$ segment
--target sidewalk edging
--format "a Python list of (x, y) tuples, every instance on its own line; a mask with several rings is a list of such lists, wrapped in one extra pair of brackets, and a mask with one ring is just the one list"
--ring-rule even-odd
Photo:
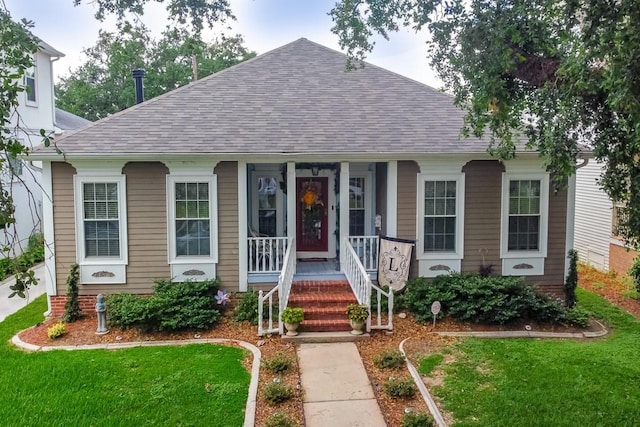
[(594, 320), (602, 329), (594, 332), (586, 331), (575, 333), (542, 332), (534, 331), (497, 331), (475, 332), (435, 332), (436, 335), (451, 337), (465, 337), (488, 338), (576, 338), (580, 339), (593, 338), (598, 338), (607, 335), (609, 331), (606, 328), (601, 322)]
[(93, 350), (102, 349), (111, 350), (141, 347), (163, 346), (172, 345), (207, 344), (227, 344), (231, 343), (236, 344), (252, 352), (253, 356), (251, 375), (245, 412), (244, 427), (253, 427), (255, 423), (257, 399), (258, 390), (259, 372), (261, 361), (261, 352), (257, 347), (247, 342), (233, 339), (200, 339), (133, 342), (84, 345), (70, 346), (39, 346), (24, 342), (19, 337), (20, 331), (12, 337), (11, 341), (15, 346), (27, 351), (43, 351), (64, 350), (68, 351), (81, 350)]

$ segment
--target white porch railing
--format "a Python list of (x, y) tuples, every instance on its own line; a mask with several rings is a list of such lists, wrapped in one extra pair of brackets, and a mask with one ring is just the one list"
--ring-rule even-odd
[[(346, 253), (344, 256), (344, 272), (357, 299), (358, 303), (367, 305), (370, 315), (367, 321), (367, 331), (374, 329), (382, 329), (393, 330), (393, 291), (390, 289), (386, 292), (372, 282), (369, 275), (365, 269), (348, 238), (345, 243)], [(384, 318), (382, 308), (385, 302), (385, 296), (387, 306), (386, 315)], [(371, 299), (372, 291), (375, 291), (375, 302)]]
[(248, 237), (248, 273), (277, 273), (282, 270), (285, 254), (289, 245), (288, 237)]
[(349, 240), (366, 271), (371, 272), (377, 271), (378, 261), (378, 236), (349, 236)]
[[(282, 334), (284, 331), (282, 322), (280, 318), (280, 313), (287, 306), (295, 269), (295, 240), (292, 238), (287, 241), (287, 249), (284, 254), (282, 271), (280, 273), (278, 283), (275, 287), (265, 294), (262, 290), (259, 291), (258, 312), (258, 336), (275, 333)], [(274, 314), (274, 301), (277, 297), (277, 312)], [(265, 303), (267, 308), (267, 316), (265, 320)]]

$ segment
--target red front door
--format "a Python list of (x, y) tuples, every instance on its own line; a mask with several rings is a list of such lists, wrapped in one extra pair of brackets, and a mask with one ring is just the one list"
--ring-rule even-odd
[(297, 225), (296, 248), (298, 252), (328, 252), (328, 178), (324, 177), (310, 177), (308, 178), (297, 178), (296, 182), (297, 186), (296, 197), (297, 195)]

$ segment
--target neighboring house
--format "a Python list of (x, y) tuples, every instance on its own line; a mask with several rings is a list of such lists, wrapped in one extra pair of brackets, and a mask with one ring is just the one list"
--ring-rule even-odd
[[(176, 280), (218, 278), (227, 291), (273, 288), (281, 272), (301, 274), (315, 265), (340, 261), (336, 267), (342, 270), (358, 255), (367, 270), (375, 270), (377, 233), (416, 241), (411, 274), (431, 277), (453, 271), (478, 271), (481, 264), (492, 264), (497, 274), (522, 276), (545, 291), (561, 293), (567, 267), (566, 252), (573, 247), (573, 187), (555, 192), (537, 153), (521, 151), (514, 160), (502, 162), (487, 155), (487, 141), (459, 137), (464, 114), (453, 105), (452, 98), (427, 86), (372, 65), (353, 72), (345, 72), (346, 56), (303, 38), (255, 58), (111, 116), (56, 141), (64, 156), (42, 147), (29, 158), (43, 162), (46, 197), (44, 209), (46, 219), (47, 265), (55, 278), (48, 287), (53, 313), (63, 312), (68, 272), (72, 263), (80, 264), (81, 306), (91, 311), (97, 293), (151, 293), (154, 278), (172, 278)], [(315, 276), (334, 277), (342, 272), (315, 270)]]
[(628, 248), (620, 238), (616, 236), (615, 229), (619, 210), (599, 185), (598, 181), (603, 171), (604, 164), (591, 159), (585, 166), (579, 168), (576, 175), (575, 241), (575, 248), (578, 252), (581, 261), (605, 271), (611, 270), (625, 275), (632, 264), (637, 252)]
[[(18, 94), (18, 105), (16, 113), (12, 115), (9, 129), (16, 138), (29, 148), (42, 144), (41, 128), (48, 134), (53, 134), (55, 130), (53, 62), (64, 55), (41, 40), (34, 56), (34, 66), (25, 72), (24, 83), (29, 90)], [(13, 256), (21, 253), (25, 249), (29, 236), (41, 231), (42, 213), (41, 169), (39, 163), (27, 162), (16, 159), (9, 159), (9, 165), (2, 173), (2, 184), (11, 194), (15, 207), (15, 224), (1, 227), (3, 231), (0, 243), (5, 247), (10, 247), (11, 251), (3, 252), (4, 256)]]

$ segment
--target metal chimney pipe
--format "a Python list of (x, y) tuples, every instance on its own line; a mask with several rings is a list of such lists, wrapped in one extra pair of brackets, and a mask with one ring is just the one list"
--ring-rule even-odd
[(136, 100), (136, 104), (142, 103), (144, 100), (144, 81), (145, 69), (132, 69), (132, 75), (134, 79), (135, 89)]

